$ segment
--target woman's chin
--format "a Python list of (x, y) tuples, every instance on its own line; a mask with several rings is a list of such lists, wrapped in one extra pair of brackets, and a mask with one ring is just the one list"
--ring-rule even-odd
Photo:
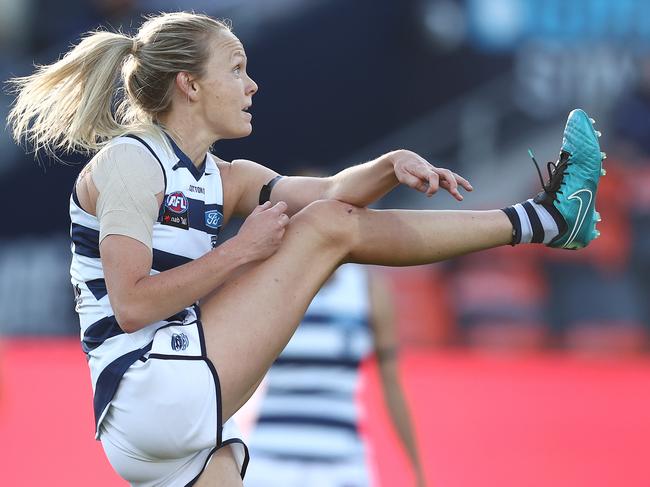
[(246, 125), (238, 136), (238, 138), (243, 137), (245, 137), (251, 134), (253, 130), (252, 124), (251, 123), (247, 123)]
[(243, 138), (248, 136), (252, 133), (253, 129), (250, 123), (244, 126), (232, 131), (218, 138), (221, 139), (234, 139)]

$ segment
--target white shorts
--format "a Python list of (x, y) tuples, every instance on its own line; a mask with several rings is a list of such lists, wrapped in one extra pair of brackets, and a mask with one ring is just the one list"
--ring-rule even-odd
[(100, 426), (100, 438), (105, 452), (111, 464), (120, 476), (136, 487), (175, 486), (192, 485), (202, 473), (214, 452), (225, 446), (230, 446), (243, 478), (248, 462), (248, 452), (235, 423), (231, 419), (222, 425), (219, 379), (213, 364), (207, 359), (200, 320), (190, 324), (177, 324), (164, 327), (156, 332), (151, 352), (142, 360), (136, 361), (123, 376), (109, 409)]

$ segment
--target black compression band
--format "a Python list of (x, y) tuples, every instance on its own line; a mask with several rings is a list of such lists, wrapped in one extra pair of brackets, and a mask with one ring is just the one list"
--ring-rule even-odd
[(514, 207), (510, 206), (501, 210), (505, 213), (513, 227), (512, 241), (510, 245), (515, 246), (521, 242), (521, 223), (517, 212)]
[(266, 185), (262, 186), (259, 197), (259, 204), (261, 205), (270, 200), (271, 191), (274, 186), (279, 180), (283, 178), (283, 176), (279, 175), (270, 180)]

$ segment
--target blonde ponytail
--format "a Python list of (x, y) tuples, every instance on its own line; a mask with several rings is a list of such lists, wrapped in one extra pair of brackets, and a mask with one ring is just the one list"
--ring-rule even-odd
[(202, 76), (204, 66), (210, 54), (210, 40), (217, 32), (230, 31), (229, 25), (204, 15), (184, 12), (162, 14), (148, 18), (133, 38), (121, 34), (101, 31), (90, 33), (59, 61), (51, 65), (38, 67), (33, 75), (9, 80), (17, 96), (8, 118), (16, 142), (27, 142), (35, 151), (44, 150), (48, 153), (77, 151), (91, 153), (98, 151), (109, 139), (131, 132), (161, 134), (154, 125), (159, 115), (170, 109), (176, 73), (188, 72), (196, 76)]
[(134, 40), (122, 34), (98, 31), (88, 35), (59, 61), (51, 65), (38, 67), (33, 75), (10, 80), (18, 96), (8, 118), (16, 142), (26, 141), (37, 151), (43, 149), (51, 154), (57, 151), (95, 152), (105, 140), (127, 132), (128, 128), (117, 122), (113, 114), (113, 103), (116, 98), (118, 76), (122, 65), (127, 56), (133, 53)]

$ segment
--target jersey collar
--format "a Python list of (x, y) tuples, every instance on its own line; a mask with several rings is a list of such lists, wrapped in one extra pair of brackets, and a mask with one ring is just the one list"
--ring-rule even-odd
[(212, 158), (208, 158), (206, 153), (202, 162), (198, 168), (194, 165), (189, 157), (182, 151), (169, 134), (165, 133), (165, 134), (178, 160), (178, 161), (172, 168), (172, 170), (176, 170), (182, 167), (186, 168), (194, 177), (198, 181), (204, 174), (208, 175), (216, 172), (215, 164)]

